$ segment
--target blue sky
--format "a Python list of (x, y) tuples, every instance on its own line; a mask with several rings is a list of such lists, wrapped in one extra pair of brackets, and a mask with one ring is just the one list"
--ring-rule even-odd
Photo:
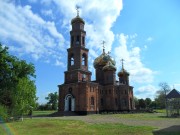
[(94, 0), (27, 0), (0, 0), (0, 42), (9, 47), (10, 53), (28, 61), (34, 63), (36, 70), (36, 76), (37, 95), (41, 104), (47, 102), (44, 98), (49, 94), (47, 93), (58, 91), (57, 85), (64, 83), (64, 71), (66, 71), (67, 55), (66, 49), (69, 47), (69, 32), (71, 29), (70, 20), (76, 16), (75, 6), (80, 5), (80, 16), (86, 21), (85, 28), (87, 33), (86, 38), (86, 45), (89, 50), (89, 70), (93, 73), (92, 80), (95, 79), (94, 74), (93, 61), (102, 51), (102, 40), (106, 41), (105, 47), (107, 53), (109, 50), (116, 61), (117, 71), (121, 69), (120, 59), (125, 59), (124, 66), (130, 73), (130, 84), (134, 86), (134, 95), (139, 98), (144, 98), (149, 97), (154, 99), (156, 91), (159, 89), (158, 84), (161, 82), (167, 82), (173, 89), (173, 85), (178, 90), (180, 90), (180, 64), (179, 60), (180, 56), (180, 0), (104, 0), (102, 1)]

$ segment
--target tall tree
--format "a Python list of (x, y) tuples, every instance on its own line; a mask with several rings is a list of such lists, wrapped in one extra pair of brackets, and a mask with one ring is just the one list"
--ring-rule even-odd
[(153, 101), (149, 98), (146, 98), (145, 101), (146, 107), (150, 107), (150, 105), (152, 102)]
[(52, 110), (57, 110), (58, 100), (58, 96), (57, 92), (53, 92), (55, 93), (50, 93), (49, 92), (48, 97), (44, 98), (49, 101), (48, 102), (47, 104), (52, 106)]
[(36, 94), (34, 90), (35, 88), (36, 90), (34, 83), (34, 81), (32, 81), (26, 78), (22, 78), (18, 80), (20, 81), (19, 82), (13, 92), (13, 105), (12, 105), (14, 109), (13, 110), (14, 113), (20, 115), (22, 115), (28, 111), (33, 107), (35, 107), (36, 102), (35, 98), (36, 100)]
[(157, 98), (156, 96), (155, 100), (158, 106), (160, 106), (162, 108), (166, 108), (166, 113), (168, 117), (167, 103), (166, 95), (168, 95), (166, 94), (170, 91), (170, 87), (166, 82), (162, 82), (160, 83), (159, 84), (160, 89), (161, 90), (157, 91)]
[(36, 93), (36, 89), (34, 81), (32, 79), (36, 78), (35, 77), (35, 69), (33, 64), (31, 63), (28, 64), (26, 61), (18, 59), (17, 57), (13, 56), (8, 53), (8, 49), (7, 47), (3, 47), (0, 42), (0, 104), (7, 107), (10, 110), (7, 112), (14, 113), (14, 111), (19, 112), (21, 107), (21, 109), (26, 107), (23, 106), (27, 106), (29, 105), (34, 106), (34, 104)]
[(137, 109), (139, 109), (139, 102), (138, 98), (134, 96), (134, 101), (136, 110)]
[(139, 102), (139, 107), (144, 109), (145, 107), (146, 109), (146, 104), (144, 99), (140, 99), (138, 100)]
[(160, 90), (158, 90), (156, 94), (157, 94), (156, 98), (155, 99), (156, 102), (158, 107), (163, 108), (165, 108), (166, 102), (165, 103), (166, 99), (167, 98), (165, 98), (167, 94), (170, 90), (170, 89), (169, 85), (165, 82), (160, 82), (162, 83), (159, 83)]

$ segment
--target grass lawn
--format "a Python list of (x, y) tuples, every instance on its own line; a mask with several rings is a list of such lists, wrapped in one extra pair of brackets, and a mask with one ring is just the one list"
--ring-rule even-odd
[(164, 109), (155, 109), (153, 110), (159, 113), (163, 113), (166, 114), (166, 110)]
[[(107, 135), (111, 134), (134, 135), (152, 135), (152, 131), (153, 129), (152, 127), (142, 126), (128, 126), (120, 124), (110, 124), (106, 123), (102, 124), (91, 124), (80, 121), (68, 120), (53, 119), (49, 118), (45, 119), (37, 118), (38, 119), (33, 118), (35, 119), (26, 119), (23, 121), (7, 123), (3, 126), (1, 122), (0, 129), (0, 135), (7, 135), (7, 133), (8, 129), (12, 129), (11, 130), (12, 135), (62, 135), (70, 135), (68, 134), (77, 135), (82, 134), (91, 135)], [(6, 132), (3, 127), (6, 127)]]
[[(148, 125), (134, 126), (124, 125), (120, 123), (108, 123), (102, 121), (98, 123), (98, 122), (93, 123), (81, 120), (72, 120), (71, 117), (63, 117), (57, 118), (45, 117), (41, 118), (35, 117), (33, 119), (27, 118), (23, 120), (25, 121), (16, 121), (8, 123), (4, 123), (0, 122), (0, 135), (80, 135), (110, 135), (108, 134), (114, 135), (118, 134), (123, 135), (180, 135), (179, 131), (175, 132), (175, 131), (157, 131), (153, 131), (158, 129), (153, 125)], [(94, 121), (103, 120), (103, 119), (112, 118), (123, 120), (127, 120), (131, 122), (135, 120), (142, 120), (143, 122), (147, 122), (152, 121), (156, 123), (160, 122), (177, 121), (175, 125), (180, 125), (180, 119), (178, 118), (166, 118), (161, 116), (166, 116), (162, 113), (160, 114), (158, 113), (140, 113), (136, 114), (107, 114), (101, 115), (99, 114), (95, 115), (81, 116), (83, 117), (77, 116), (84, 119), (88, 118)], [(54, 111), (34, 111), (32, 116), (48, 116), (46, 115), (56, 112)], [(174, 123), (169, 126), (174, 126)], [(73, 118), (77, 118), (76, 116)], [(136, 122), (135, 125), (137, 124)]]
[(138, 119), (143, 120), (162, 120), (163, 117), (163, 120), (169, 120), (169, 118), (166, 118), (165, 115), (153, 113), (136, 113), (134, 114), (113, 114), (114, 117), (125, 118), (131, 119), (135, 119), (140, 120)]
[(55, 112), (58, 112), (54, 110), (50, 111), (52, 110), (48, 111), (33, 111), (33, 116), (37, 117), (40, 116), (46, 116)]

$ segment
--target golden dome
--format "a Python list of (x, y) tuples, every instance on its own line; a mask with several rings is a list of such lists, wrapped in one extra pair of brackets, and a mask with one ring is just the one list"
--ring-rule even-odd
[(103, 71), (110, 70), (116, 70), (116, 68), (109, 60), (106, 65), (103, 67)]
[(100, 67), (104, 67), (108, 62), (109, 60), (114, 67), (116, 63), (114, 59), (108, 54), (106, 54), (103, 50), (103, 52), (100, 56), (95, 59), (93, 64), (95, 68)]
[(118, 73), (118, 77), (121, 77), (125, 75), (129, 76), (129, 72), (127, 72), (123, 67)]

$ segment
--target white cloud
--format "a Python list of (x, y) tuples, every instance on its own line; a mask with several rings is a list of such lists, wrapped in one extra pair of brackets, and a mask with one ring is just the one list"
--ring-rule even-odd
[[(105, 47), (106, 45), (106, 51), (110, 51), (112, 47), (112, 44), (114, 40), (114, 34), (111, 29), (118, 16), (120, 15), (120, 11), (122, 10), (122, 0), (102, 0), (104, 1), (90, 0), (92, 1), (87, 0), (81, 1), (83, 0), (75, 0), (77, 1), (68, 0), (64, 1), (60, 0), (53, 0), (58, 6), (60, 11), (63, 15), (64, 17), (63, 22), (63, 26), (69, 28), (70, 30), (70, 20), (76, 16), (76, 13), (75, 6), (78, 5), (81, 7), (80, 12), (80, 16), (86, 20), (85, 29), (87, 33), (87, 46), (88, 48), (92, 48), (97, 54), (101, 53), (100, 48), (102, 48), (101, 44), (102, 40), (106, 41)], [(90, 51), (90, 57), (91, 57), (95, 58), (96, 54), (92, 51)]]
[(144, 45), (144, 49), (146, 50), (147, 49), (147, 45)]
[[(37, 59), (54, 54), (55, 56), (60, 55), (61, 51), (65, 52), (64, 51), (66, 47), (63, 44), (69, 43), (64, 38), (61, 33), (58, 32), (56, 27), (55, 22), (46, 21), (41, 17), (37, 14), (33, 13), (30, 6), (26, 6), (22, 7), (21, 5), (16, 6), (9, 2), (4, 2), (0, 1), (0, 13), (1, 11), (0, 18), (1, 20), (0, 25), (5, 27), (0, 27), (0, 34), (1, 38), (14, 41), (18, 43), (18, 46), (12, 50), (17, 50), (22, 54), (31, 54), (33, 58)], [(76, 12), (75, 8), (76, 4), (81, 6), (80, 12), (80, 16), (86, 21), (85, 29), (87, 33), (86, 43), (87, 47), (94, 50), (89, 52), (89, 58), (94, 58), (101, 53), (102, 49), (102, 45), (101, 44), (102, 40), (106, 40), (106, 51), (110, 51), (112, 47), (112, 44), (114, 40), (114, 34), (111, 29), (114, 23), (119, 15), (122, 8), (122, 0), (108, 0), (100, 1), (94, 0), (90, 1), (86, 0), (82, 1), (82, 0), (73, 1), (69, 0), (64, 1), (60, 0), (52, 0), (48, 1), (42, 0), (40, 3), (45, 6), (56, 5), (56, 9), (60, 13), (63, 19), (59, 18), (62, 24), (60, 29), (67, 29), (66, 33), (71, 29), (70, 20), (76, 16)], [(40, 10), (42, 14), (51, 16), (54, 12), (58, 13), (54, 9), (47, 9), (42, 7)], [(29, 2), (38, 2), (35, 0), (29, 0)], [(2, 9), (8, 9), (8, 13), (4, 10)], [(65, 34), (63, 31), (63, 35)], [(56, 50), (53, 49), (56, 48)]]
[(42, 9), (41, 12), (42, 15), (51, 17), (52, 20), (54, 18), (53, 11), (51, 9), (47, 10)]
[(50, 56), (55, 56), (59, 57), (61, 52), (62, 52), (65, 47), (64, 46), (65, 40), (61, 33), (60, 34), (57, 30), (54, 22), (46, 21), (37, 14), (33, 13), (31, 9), (31, 6), (27, 5), (22, 7), (21, 5), (16, 6), (12, 3), (5, 1), (0, 1), (0, 26), (4, 26), (0, 28), (0, 37), (8, 42), (9, 41), (11, 41), (16, 44), (14, 44), (12, 50), (10, 47), (10, 50), (15, 51), (22, 55), (25, 54), (31, 55), (36, 61), (40, 58), (46, 58)]
[(180, 91), (180, 83), (175, 83), (173, 86), (174, 88)]
[[(130, 73), (130, 79), (132, 82), (139, 83), (152, 83), (154, 78), (154, 72), (150, 69), (146, 67), (145, 66), (142, 62), (141, 59), (140, 55), (141, 49), (138, 47), (133, 47), (129, 49), (128, 50), (127, 42), (130, 40), (135, 40), (131, 37), (133, 36), (124, 35), (123, 33), (119, 35), (117, 35), (117, 37), (119, 46), (117, 46), (114, 50), (115, 58), (116, 56), (117, 67), (120, 68), (121, 63), (120, 62), (121, 59), (123, 59), (125, 60), (125, 64), (124, 66)], [(134, 39), (136, 37), (135, 35)], [(117, 69), (119, 70), (121, 69)]]
[(147, 85), (139, 87), (135, 93), (135, 96), (139, 98), (145, 98), (143, 99), (148, 98), (154, 99), (156, 94), (156, 91), (159, 89), (154, 86), (150, 84)]
[(56, 60), (55, 66), (56, 65), (57, 66), (66, 67), (66, 66), (62, 61)]
[(148, 37), (147, 40), (149, 42), (150, 42), (154, 39), (152, 37)]
[(144, 86), (139, 87), (137, 91), (140, 92), (156, 92), (157, 90), (157, 88), (152, 85), (148, 84), (150, 85)]

